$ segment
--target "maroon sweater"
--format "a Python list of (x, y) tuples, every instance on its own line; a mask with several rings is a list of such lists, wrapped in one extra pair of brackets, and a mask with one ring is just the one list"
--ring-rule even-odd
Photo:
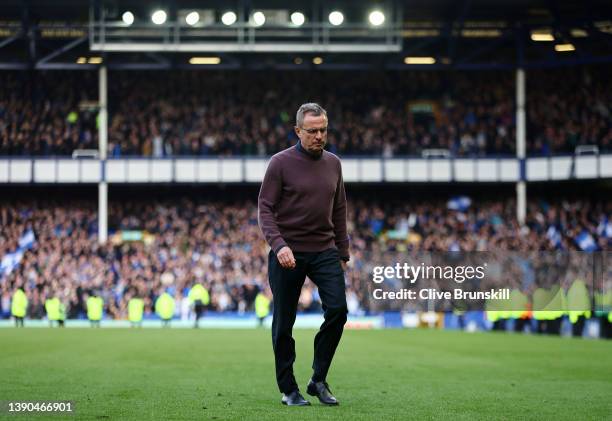
[(260, 190), (258, 202), (258, 217), (260, 227), (267, 241), (275, 252), (287, 244), (295, 252), (316, 252), (335, 247), (339, 250), (340, 257), (344, 260), (349, 260), (349, 243), (346, 225), (347, 214), (346, 197), (339, 157), (325, 150), (320, 156), (314, 156), (305, 150), (298, 144), (274, 155), (270, 161)]

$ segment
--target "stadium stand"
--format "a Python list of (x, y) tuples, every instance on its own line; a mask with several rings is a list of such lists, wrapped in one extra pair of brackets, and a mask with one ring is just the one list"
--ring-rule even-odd
[[(377, 156), (390, 157), (422, 154), (430, 149), (442, 149), (455, 156), (513, 155), (515, 151), (515, 116), (514, 77), (511, 71), (480, 71), (458, 72), (380, 72), (340, 71), (295, 71), (291, 72), (251, 71), (200, 71), (146, 72), (146, 78), (135, 72), (117, 71), (109, 72), (109, 155), (158, 157), (188, 155), (223, 156), (270, 156), (296, 141), (291, 125), (300, 97), (325, 103), (332, 120), (328, 149), (343, 156)], [(0, 155), (70, 155), (77, 149), (97, 149), (96, 111), (94, 106), (98, 93), (95, 73), (47, 71), (30, 73), (1, 72), (0, 80)], [(598, 152), (612, 151), (611, 77), (609, 65), (527, 71), (528, 90), (527, 115), (528, 133), (527, 150), (530, 155), (573, 153), (580, 146), (596, 147)]]
[[(24, 200), (5, 202), (0, 205), (0, 223), (3, 227), (0, 244), (0, 255), (5, 259), (21, 247), (24, 251), (19, 264), (8, 270), (4, 266), (0, 281), (0, 313), (8, 317), (10, 297), (17, 286), (23, 285), (30, 301), (29, 318), (40, 318), (45, 315), (43, 305), (46, 298), (59, 292), (66, 303), (68, 318), (84, 317), (86, 297), (93, 292), (102, 293), (107, 315), (112, 318), (126, 318), (128, 297), (135, 295), (145, 297), (145, 312), (152, 313), (156, 296), (169, 287), (177, 301), (176, 316), (182, 318), (189, 317), (188, 289), (196, 282), (201, 282), (210, 292), (210, 310), (222, 312), (252, 311), (256, 294), (267, 285), (266, 266), (267, 248), (258, 228), (256, 202), (235, 197), (194, 199), (192, 195), (153, 200), (133, 199), (111, 201), (109, 215), (110, 242), (99, 246), (97, 239), (97, 213), (94, 201), (67, 197), (54, 200)], [(589, 198), (551, 199), (543, 197), (529, 201), (526, 225), (521, 228), (515, 217), (515, 205), (512, 199), (471, 199), (467, 197), (452, 197), (448, 200), (430, 198), (406, 200), (387, 195), (374, 200), (365, 192), (357, 192), (349, 202), (349, 229), (352, 250), (347, 293), (350, 311), (355, 315), (369, 310), (368, 283), (360, 269), (372, 263), (383, 261), (382, 255), (392, 252), (434, 251), (569, 251), (574, 250), (609, 251), (612, 244), (612, 203)], [(302, 311), (319, 311), (316, 288), (308, 284), (299, 300)]]

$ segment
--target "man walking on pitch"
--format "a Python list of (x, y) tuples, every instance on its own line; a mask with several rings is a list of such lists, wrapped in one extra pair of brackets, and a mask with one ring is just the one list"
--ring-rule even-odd
[(310, 405), (300, 394), (293, 372), (293, 365), (295, 358), (295, 344), (292, 334), (301, 289), (307, 276), (317, 285), (324, 309), (324, 321), (314, 340), (313, 374), (307, 386), (308, 395), (316, 396), (324, 404), (337, 405), (338, 401), (330, 392), (326, 378), (347, 318), (344, 273), (349, 256), (349, 244), (346, 225), (346, 198), (340, 161), (337, 156), (324, 150), (326, 142), (328, 121), (326, 111), (316, 103), (302, 104), (297, 112), (295, 131), (300, 141), (294, 146), (274, 155), (270, 161), (261, 188), (258, 201), (259, 225), (267, 241), (271, 247), (268, 266), (269, 279), (274, 301), (272, 334), (277, 383), (283, 395), (281, 403), (288, 405)]

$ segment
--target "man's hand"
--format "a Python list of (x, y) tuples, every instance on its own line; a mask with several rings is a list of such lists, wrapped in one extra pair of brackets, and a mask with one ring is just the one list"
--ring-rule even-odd
[(341, 266), (343, 271), (346, 272), (348, 268), (347, 262), (343, 260), (340, 260)]
[(292, 250), (288, 246), (284, 246), (278, 251), (276, 255), (278, 260), (283, 268), (288, 269), (292, 269), (296, 267), (296, 262)]

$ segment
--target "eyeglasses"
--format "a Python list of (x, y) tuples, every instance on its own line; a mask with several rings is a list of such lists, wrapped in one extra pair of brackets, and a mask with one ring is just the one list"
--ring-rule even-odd
[(312, 128), (308, 129), (304, 128), (300, 128), (310, 135), (314, 135), (318, 132), (322, 135), (324, 135), (327, 131), (327, 127), (324, 127), (320, 128)]

